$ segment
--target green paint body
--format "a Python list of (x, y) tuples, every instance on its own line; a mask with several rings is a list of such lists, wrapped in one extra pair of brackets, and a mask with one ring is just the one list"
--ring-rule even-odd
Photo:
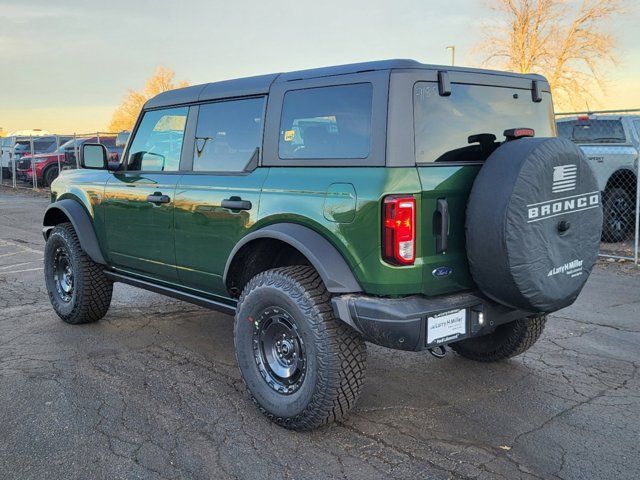
[[(101, 249), (109, 264), (126, 271), (227, 302), (233, 302), (222, 280), (224, 269), (233, 247), (247, 234), (268, 225), (284, 222), (295, 223), (311, 228), (329, 241), (345, 259), (365, 293), (374, 295), (395, 296), (422, 294), (429, 296), (450, 293), (475, 288), (469, 273), (465, 251), (464, 221), (467, 197), (480, 166), (432, 166), (387, 168), (381, 167), (259, 167), (249, 173), (233, 175), (225, 174), (113, 172), (80, 169), (63, 171), (52, 187), (52, 201), (70, 197), (82, 203), (92, 218)], [(415, 264), (411, 266), (394, 266), (383, 261), (381, 253), (382, 198), (391, 194), (411, 194), (415, 196), (417, 209), (417, 239)], [(447, 198), (450, 213), (449, 248), (445, 253), (436, 253), (434, 215), (438, 198)], [(232, 211), (221, 206), (221, 201), (234, 196), (250, 201), (253, 207), (247, 211)], [(157, 192), (170, 196), (170, 203), (158, 205), (147, 202), (146, 197)], [(434, 268), (448, 266), (453, 273), (440, 279), (432, 275)]]

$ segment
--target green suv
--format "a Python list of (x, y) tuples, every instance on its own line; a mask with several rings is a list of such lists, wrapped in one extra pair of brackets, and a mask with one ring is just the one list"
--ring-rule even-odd
[(410, 60), (391, 60), (253, 77), (188, 87), (159, 94), (145, 104), (125, 149), (121, 165), (110, 164), (104, 145), (83, 144), (80, 169), (66, 171), (52, 184), (51, 203), (44, 216), (46, 286), (55, 312), (68, 324), (95, 322), (109, 311), (113, 282), (122, 282), (235, 315), (235, 352), (242, 376), (255, 403), (273, 421), (290, 429), (310, 429), (341, 418), (355, 405), (365, 380), (367, 342), (400, 350), (427, 351), (442, 357), (448, 346), (462, 356), (477, 361), (496, 361), (522, 353), (540, 337), (548, 314), (572, 303), (580, 292), (597, 257), (602, 219), (599, 189), (582, 153), (569, 141), (557, 138), (549, 85), (543, 77), (454, 67), (429, 66)]

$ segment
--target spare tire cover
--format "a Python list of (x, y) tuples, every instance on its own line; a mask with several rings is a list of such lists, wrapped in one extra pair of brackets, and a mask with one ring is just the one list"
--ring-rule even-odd
[(467, 205), (466, 228), (467, 252), (471, 275), (481, 291), (490, 298), (507, 306), (532, 312), (552, 312), (572, 304), (582, 289), (597, 258), (602, 225), (602, 215), (600, 194), (595, 177), (581, 150), (568, 140), (559, 138), (525, 138), (504, 143), (487, 160), (480, 170), (474, 182)]

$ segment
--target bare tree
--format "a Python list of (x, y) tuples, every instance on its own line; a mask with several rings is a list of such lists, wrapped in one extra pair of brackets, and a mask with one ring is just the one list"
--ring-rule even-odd
[(117, 132), (125, 130), (131, 130), (139, 114), (142, 107), (147, 100), (162, 92), (190, 85), (185, 81), (175, 82), (175, 72), (163, 66), (158, 66), (152, 77), (150, 77), (147, 81), (142, 91), (129, 90), (119, 107), (114, 111), (108, 129), (112, 132)]
[(606, 86), (606, 68), (618, 63), (615, 37), (608, 31), (609, 21), (625, 10), (626, 0), (581, 0), (578, 4), (565, 0), (489, 0), (494, 10), (500, 14), (500, 21), (480, 47), (487, 55), (485, 63), (521, 73), (540, 73), (548, 79), (552, 88), (556, 104), (563, 108), (584, 108), (587, 103), (598, 104), (597, 97), (603, 93)]

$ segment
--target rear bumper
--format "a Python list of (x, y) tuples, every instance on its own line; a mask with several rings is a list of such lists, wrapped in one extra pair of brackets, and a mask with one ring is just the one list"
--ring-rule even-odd
[[(531, 315), (531, 313), (510, 309), (495, 303), (477, 294), (468, 293), (435, 297), (415, 296), (396, 298), (386, 298), (355, 294), (349, 294), (333, 297), (332, 302), (335, 315), (361, 333), (366, 341), (389, 348), (401, 350), (418, 351), (458, 341), (463, 339), (490, 333), (499, 325)], [(465, 333), (459, 333), (437, 341), (427, 342), (427, 333), (428, 317), (464, 309), (466, 313), (466, 324)]]

